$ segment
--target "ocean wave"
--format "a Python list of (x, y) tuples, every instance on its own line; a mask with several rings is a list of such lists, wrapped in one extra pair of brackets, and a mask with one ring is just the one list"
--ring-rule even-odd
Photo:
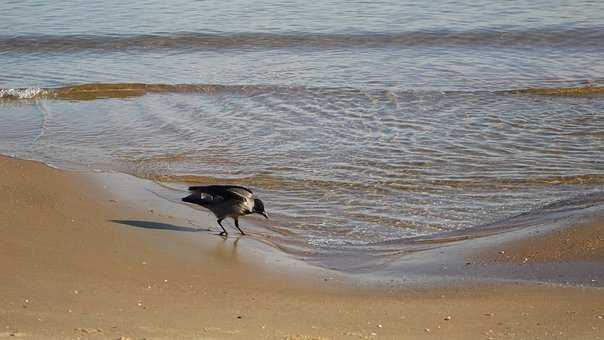
[(470, 180), (436, 180), (432, 181), (432, 185), (442, 186), (446, 186), (454, 188), (488, 188), (507, 189), (518, 188), (539, 187), (555, 185), (604, 185), (604, 175), (600, 174), (583, 174), (581, 175), (547, 177), (508, 179), (500, 179), (478, 178)]
[(443, 45), (480, 46), (484, 45), (505, 46), (556, 46), (601, 47), (601, 43), (604, 39), (604, 27), (589, 27), (565, 30), (545, 28), (517, 31), (504, 31), (492, 29), (461, 31), (441, 31), (437, 30), (394, 33), (323, 34), (309, 33), (283, 34), (259, 33), (244, 33), (216, 34), (184, 32), (167, 35), (30, 35), (18, 36), (0, 36), (0, 52), (26, 53), (37, 52), (73, 52), (90, 50), (101, 51), (176, 49), (184, 50), (255, 48), (290, 48), (295, 47), (330, 48), (384, 47), (393, 46), (439, 46)]
[(267, 92), (272, 92), (281, 88), (291, 91), (297, 89), (294, 87), (263, 85), (229, 85), (207, 84), (155, 84), (133, 83), (92, 83), (90, 84), (84, 84), (52, 88), (30, 88), (4, 89), (0, 88), (0, 98), (7, 99), (57, 99), (80, 100), (91, 100), (107, 98), (122, 98), (142, 96), (149, 93), (200, 93), (207, 94), (231, 92), (253, 94)]
[[(0, 99), (10, 100), (31, 99), (93, 100), (107, 98), (120, 98), (137, 97), (152, 93), (196, 93), (209, 95), (227, 93), (246, 95), (271, 94), (292, 94), (304, 92), (311, 92), (315, 94), (328, 96), (333, 95), (367, 95), (367, 94), (388, 96), (410, 94), (422, 92), (431, 92), (426, 90), (421, 91), (381, 89), (364, 89), (348, 87), (319, 87), (251, 84), (247, 85), (197, 84), (156, 84), (134, 83), (91, 83), (77, 85), (49, 88), (0, 88)], [(569, 96), (600, 95), (604, 94), (604, 86), (581, 86), (577, 87), (541, 87), (493, 91), (431, 91), (447, 95), (488, 93), (510, 95), (536, 95)]]
[(574, 96), (589, 95), (604, 94), (604, 87), (598, 86), (586, 86), (582, 87), (558, 87), (550, 88), (544, 87), (540, 88), (540, 87), (521, 89), (510, 90), (500, 91), (496, 91), (497, 93), (510, 94), (528, 94), (541, 95), (564, 96)]

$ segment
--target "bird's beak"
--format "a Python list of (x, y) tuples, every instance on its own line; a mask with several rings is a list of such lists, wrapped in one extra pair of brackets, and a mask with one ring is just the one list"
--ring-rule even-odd
[(259, 213), (267, 219), (269, 219), (269, 217), (267, 213), (265, 212), (263, 212)]

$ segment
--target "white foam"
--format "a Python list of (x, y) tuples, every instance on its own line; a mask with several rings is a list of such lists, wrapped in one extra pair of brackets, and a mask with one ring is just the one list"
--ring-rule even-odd
[(9, 88), (7, 89), (0, 89), (0, 98), (11, 98), (26, 99), (30, 99), (35, 97), (45, 92), (42, 88), (23, 88), (15, 89)]

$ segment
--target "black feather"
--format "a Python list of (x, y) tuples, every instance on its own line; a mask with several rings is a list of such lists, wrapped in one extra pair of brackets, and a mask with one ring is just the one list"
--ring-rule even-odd
[(253, 192), (249, 189), (241, 186), (231, 185), (211, 185), (209, 186), (193, 186), (189, 187), (188, 191), (202, 192), (211, 195), (220, 195), (226, 191), (230, 189), (241, 189), (253, 194)]
[(204, 206), (209, 203), (211, 203), (214, 201), (210, 198), (211, 199), (205, 198), (203, 197), (198, 194), (192, 194), (183, 198), (182, 197), (182, 201), (189, 203), (197, 204), (200, 205)]
[[(208, 186), (193, 186), (188, 189), (195, 195), (199, 195), (201, 199), (206, 201), (217, 200), (231, 200), (244, 202), (248, 198), (247, 195), (248, 193), (250, 197), (253, 197), (253, 193), (248, 189), (244, 187), (231, 185), (212, 185)], [(242, 194), (241, 191), (245, 192), (247, 194)]]

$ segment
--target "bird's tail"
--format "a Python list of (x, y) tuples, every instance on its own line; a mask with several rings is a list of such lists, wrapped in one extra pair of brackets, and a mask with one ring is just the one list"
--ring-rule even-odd
[(198, 204), (206, 203), (205, 202), (205, 201), (201, 199), (200, 195), (198, 194), (192, 194), (183, 198), (182, 199), (183, 202)]

